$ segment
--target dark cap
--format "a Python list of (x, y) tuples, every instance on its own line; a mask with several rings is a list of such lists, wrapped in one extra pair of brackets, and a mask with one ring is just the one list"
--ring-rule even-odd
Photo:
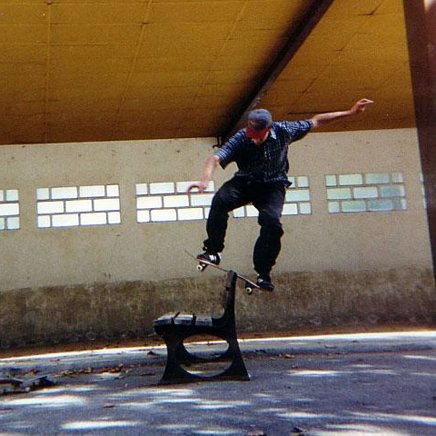
[(256, 109), (252, 111), (251, 111), (248, 116), (248, 122), (249, 120), (251, 126), (257, 130), (261, 130), (267, 128), (269, 128), (272, 124), (272, 118), (271, 114), (268, 110), (264, 109)]
[(255, 109), (249, 113), (248, 118), (248, 123), (246, 129), (246, 134), (249, 138), (254, 139), (263, 139), (268, 131), (272, 124), (272, 118), (271, 114), (268, 110), (264, 109)]

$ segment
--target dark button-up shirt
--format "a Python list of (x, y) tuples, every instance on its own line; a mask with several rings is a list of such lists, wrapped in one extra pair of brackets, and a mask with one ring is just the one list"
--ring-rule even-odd
[(289, 144), (302, 138), (310, 131), (314, 124), (309, 120), (305, 121), (282, 121), (273, 123), (268, 137), (262, 144), (257, 145), (248, 138), (245, 133), (245, 129), (240, 130), (234, 135), (215, 153), (218, 157), (221, 165), (224, 169), (230, 162), (236, 162), (238, 169), (234, 176), (244, 177), (251, 180), (261, 182), (282, 182), (289, 187), (288, 175), (289, 165), (287, 153)]

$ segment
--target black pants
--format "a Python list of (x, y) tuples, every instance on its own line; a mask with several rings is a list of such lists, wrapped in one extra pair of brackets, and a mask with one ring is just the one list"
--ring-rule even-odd
[(258, 274), (269, 274), (281, 249), (281, 239), (283, 232), (280, 220), (282, 213), (285, 196), (285, 187), (281, 182), (267, 183), (261, 183), (250, 181), (240, 177), (234, 177), (222, 185), (213, 198), (206, 228), (208, 237), (204, 242), (205, 248), (211, 252), (221, 252), (224, 248), (224, 241), (227, 227), (229, 212), (242, 206), (252, 203), (259, 212), (258, 222), (261, 227), (259, 236), (254, 247), (253, 259), (254, 267)]

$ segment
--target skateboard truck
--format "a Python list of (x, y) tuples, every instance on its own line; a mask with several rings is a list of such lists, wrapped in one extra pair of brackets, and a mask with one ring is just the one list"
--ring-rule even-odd
[(208, 265), (207, 264), (202, 262), (199, 259), (199, 262), (197, 266), (196, 265), (196, 269), (200, 272), (203, 272), (207, 267)]
[(250, 284), (246, 282), (244, 288), (245, 286), (245, 290), (248, 295), (251, 295), (252, 294), (254, 289)]

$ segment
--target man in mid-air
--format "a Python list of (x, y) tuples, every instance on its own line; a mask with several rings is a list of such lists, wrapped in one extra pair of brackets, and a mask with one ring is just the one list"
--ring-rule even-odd
[(340, 119), (362, 113), (373, 101), (365, 98), (358, 101), (348, 110), (315, 115), (310, 119), (302, 121), (285, 121), (273, 122), (270, 112), (265, 109), (256, 109), (249, 113), (246, 127), (238, 131), (213, 155), (206, 160), (200, 182), (189, 186), (188, 192), (196, 188), (201, 192), (206, 189), (218, 164), (224, 169), (230, 162), (236, 162), (238, 170), (214, 195), (206, 226), (207, 238), (203, 243), (204, 252), (196, 256), (199, 260), (203, 259), (218, 265), (221, 259), (220, 254), (223, 250), (229, 212), (240, 207), (251, 203), (259, 211), (258, 222), (261, 227), (259, 236), (254, 247), (253, 260), (254, 268), (258, 275), (257, 283), (261, 288), (272, 291), (274, 287), (271, 278), (271, 272), (281, 248), (281, 239), (283, 232), (281, 221), (282, 210), (285, 199), (285, 189), (291, 185), (288, 179), (289, 164), (287, 155), (289, 144), (303, 138), (309, 131)]

